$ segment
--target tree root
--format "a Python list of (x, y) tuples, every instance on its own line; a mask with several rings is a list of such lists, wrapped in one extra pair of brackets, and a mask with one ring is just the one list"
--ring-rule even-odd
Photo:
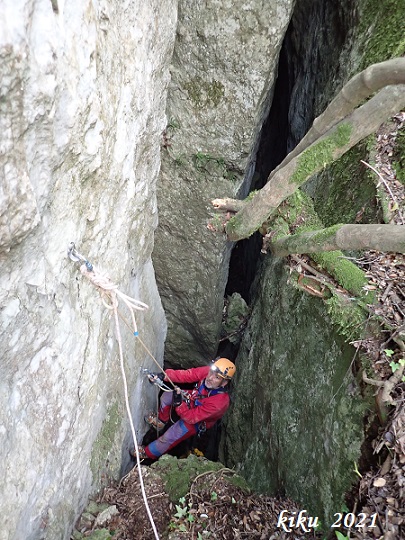
[(372, 379), (368, 378), (363, 370), (362, 379), (363, 381), (368, 384), (379, 387), (378, 394), (378, 400), (385, 404), (394, 405), (396, 404), (395, 400), (391, 397), (391, 393), (396, 385), (401, 382), (404, 372), (405, 366), (401, 365), (390, 378), (384, 381)]

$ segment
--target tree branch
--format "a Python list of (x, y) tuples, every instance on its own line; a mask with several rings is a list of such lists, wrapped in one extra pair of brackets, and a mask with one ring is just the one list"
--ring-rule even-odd
[(311, 128), (296, 147), (290, 152), (279, 166), (271, 173), (270, 178), (278, 170), (285, 166), (289, 161), (307, 148), (330, 129), (344, 118), (367, 98), (376, 92), (387, 86), (401, 84), (405, 84), (405, 58), (395, 58), (377, 64), (373, 64), (352, 78), (348, 82), (331, 102), (323, 113), (315, 119)]
[(346, 224), (342, 225), (337, 225), (324, 229), (300, 233), (275, 239), (269, 243), (270, 250), (276, 256), (282, 257), (292, 254), (312, 253), (329, 251), (344, 250), (361, 250), (370, 249), (379, 251), (405, 253), (405, 227), (400, 225), (360, 224)]
[[(278, 206), (309, 178), (340, 157), (361, 140), (370, 134), (376, 131), (384, 120), (395, 113), (405, 105), (405, 85), (398, 85), (385, 88), (354, 112), (325, 133), (322, 137), (312, 144), (303, 152), (289, 160), (287, 164), (270, 175), (268, 183), (252, 197), (236, 215), (232, 217), (226, 225), (225, 229), (229, 239), (234, 241), (249, 237), (260, 227), (262, 223), (273, 216)], [(405, 69), (403, 75), (405, 81)]]

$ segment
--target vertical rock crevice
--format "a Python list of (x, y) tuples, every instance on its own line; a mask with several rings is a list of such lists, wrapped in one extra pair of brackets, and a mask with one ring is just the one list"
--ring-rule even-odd
[[(315, 117), (322, 112), (347, 75), (347, 66), (342, 68), (342, 58), (349, 54), (351, 36), (358, 17), (351, 0), (324, 2), (320, 0), (299, 0), (297, 2), (280, 51), (275, 88), (268, 91), (273, 95), (269, 113), (263, 124), (260, 134), (251, 190), (261, 189), (266, 182), (270, 173), (298, 143), (309, 129)], [(258, 238), (255, 234), (251, 239), (238, 242), (233, 250), (226, 293), (239, 292), (247, 301), (249, 287), (253, 281), (260, 244)]]
[[(269, 89), (270, 110), (261, 129), (252, 180), (251, 190), (261, 189), (265, 184), (270, 173), (298, 143), (309, 129), (314, 119), (326, 106), (344, 77), (341, 67), (340, 61), (349, 49), (350, 38), (357, 16), (350, 0), (326, 2), (321, 1), (299, 0), (296, 4), (280, 50), (275, 87)], [(251, 300), (251, 288), (257, 272), (260, 256), (262, 238), (259, 232), (248, 239), (237, 242), (232, 251), (230, 260), (228, 281), (225, 292), (226, 297), (238, 292), (249, 304)], [(237, 350), (226, 342), (220, 344), (218, 354), (229, 353), (236, 356)]]
[(153, 257), (159, 289), (168, 321), (165, 361), (175, 366), (192, 367), (215, 356), (220, 334), (222, 311), (232, 245), (222, 235), (215, 235), (206, 228), (211, 215), (210, 200), (222, 196), (236, 197), (248, 193), (251, 182), (252, 163), (259, 132), (269, 106), (269, 97), (273, 88), (278, 57), (285, 31), (290, 19), (293, 1), (277, 0), (264, 4), (257, 0), (247, 4), (241, 1), (220, 3), (213, 0), (197, 4), (188, 0), (181, 0), (167, 105), (168, 124), (164, 136), (160, 177), (158, 188), (159, 221)]
[[(231, 260), (227, 292), (236, 291), (250, 298), (251, 315), (237, 358), (238, 370), (236, 379), (234, 404), (225, 421), (220, 456), (231, 466), (239, 465), (246, 476), (258, 490), (273, 493), (286, 494), (299, 500), (324, 520), (330, 517), (350, 485), (350, 464), (359, 455), (362, 438), (362, 420), (363, 406), (349, 367), (354, 351), (335, 330), (322, 302), (294, 289), (290, 284), (282, 263), (269, 255), (260, 255), (260, 238), (253, 237), (236, 245)], [(350, 58), (353, 34), (358, 18), (353, 0), (325, 2), (321, 1), (298, 0), (281, 49), (272, 106), (261, 131), (252, 189), (260, 189), (266, 182), (268, 175), (296, 145), (351, 73)], [(245, 279), (253, 278), (249, 284), (240, 277), (242, 267)]]

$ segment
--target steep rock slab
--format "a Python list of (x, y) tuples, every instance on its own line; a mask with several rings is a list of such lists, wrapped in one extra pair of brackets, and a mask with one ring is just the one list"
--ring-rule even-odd
[[(167, 67), (172, 53), (176, 20), (176, 1), (119, 2), (5, 0), (0, 23), (0, 138), (1, 188), (0, 197), (1, 319), (0, 412), (1, 540), (66, 539), (91, 490), (96, 489), (108, 474), (118, 475), (122, 456), (127, 460), (129, 437), (114, 329), (109, 313), (101, 304), (98, 293), (66, 256), (68, 245), (72, 240), (96, 267), (107, 272), (122, 291), (149, 304), (150, 310), (137, 316), (141, 337), (158, 359), (162, 358), (166, 325), (150, 259), (157, 216), (155, 185), (160, 164), (159, 149), (169, 75)], [(140, 427), (144, 407), (151, 404), (150, 385), (146, 393), (138, 376), (140, 364), (152, 367), (146, 353), (123, 326), (123, 347), (135, 422)]]
[(363, 403), (357, 383), (352, 374), (351, 365), (355, 351), (337, 332), (322, 300), (303, 292), (289, 283), (289, 273), (282, 260), (266, 255), (252, 313), (237, 360), (238, 368), (236, 377), (233, 404), (227, 417), (223, 450), (230, 466), (238, 466), (242, 474), (255, 489), (270, 494), (283, 494), (300, 502), (311, 516), (318, 516), (326, 528), (332, 523), (333, 514), (341, 509), (344, 493), (349, 489), (354, 478), (353, 464), (357, 463), (363, 438), (363, 415), (367, 404)]
[(212, 357), (217, 348), (231, 245), (205, 228), (209, 217), (210, 199), (220, 196), (246, 196), (250, 184), (259, 132), (270, 105), (280, 47), (290, 17), (293, 1), (273, 0), (265, 3), (255, 0), (249, 2), (209, 0), (203, 3), (181, 0), (179, 4), (179, 16), (175, 49), (172, 64), (167, 111), (168, 123), (162, 140), (163, 154), (158, 190), (159, 221), (153, 258), (158, 284), (168, 321), (168, 332), (165, 354), (166, 361), (188, 367)]

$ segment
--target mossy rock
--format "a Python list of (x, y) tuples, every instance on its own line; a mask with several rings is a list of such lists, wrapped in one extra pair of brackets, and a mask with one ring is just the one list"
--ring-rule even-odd
[(400, 129), (396, 139), (396, 143), (394, 151), (394, 158), (393, 165), (396, 173), (396, 177), (398, 181), (405, 185), (405, 129)]
[[(303, 189), (313, 197), (314, 208), (324, 225), (328, 227), (338, 223), (375, 223), (378, 219), (378, 211), (376, 200), (375, 180), (368, 168), (361, 164), (361, 160), (368, 160), (369, 150), (369, 139), (357, 145), (307, 183)], [(371, 143), (374, 144), (374, 136)]]
[(78, 531), (76, 529), (73, 533), (72, 536), (72, 540), (82, 540), (86, 539), (93, 540), (110, 540), (114, 538), (114, 534), (107, 529), (103, 528), (104, 529), (98, 529), (92, 532), (89, 537), (86, 533), (86, 536)]
[(359, 48), (362, 52), (362, 61), (360, 70), (365, 68), (374, 63), (383, 61), (390, 58), (402, 56), (405, 52), (405, 38), (403, 28), (404, 13), (403, 4), (403, 0), (359, 0), (359, 22), (356, 31), (356, 35), (359, 41)]
[[(164, 455), (155, 463), (150, 467), (158, 471), (164, 482), (167, 494), (172, 502), (177, 502), (181, 497), (185, 497), (189, 491), (193, 480), (199, 475), (211, 471), (218, 471), (225, 467), (219, 462), (213, 462), (203, 458), (191, 454), (187, 459), (178, 459), (172, 456)], [(243, 484), (243, 479), (240, 480)]]
[(108, 540), (113, 539), (114, 535), (115, 534), (111, 532), (107, 529), (103, 528), (98, 530), (93, 531), (91, 535), (85, 538), (87, 538), (91, 540)]

